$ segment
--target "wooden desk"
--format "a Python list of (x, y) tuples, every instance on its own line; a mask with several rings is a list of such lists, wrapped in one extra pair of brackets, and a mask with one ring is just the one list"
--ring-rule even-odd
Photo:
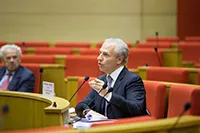
[[(45, 130), (47, 133), (47, 131), (50, 133), (200, 133), (200, 117), (194, 116), (183, 116), (174, 128), (172, 130), (172, 127), (176, 121), (177, 119), (178, 118), (174, 118), (162, 119), (153, 121), (133, 123), (124, 124), (116, 125), (110, 125), (108, 124), (107, 126), (93, 127), (88, 129), (76, 130), (65, 129), (57, 130)], [(45, 133), (42, 131), (43, 130), (35, 132), (36, 133)], [(28, 131), (24, 131), (23, 133), (30, 133), (30, 131), (26, 130)], [(13, 132), (14, 133), (20, 133), (18, 132)], [(11, 132), (9, 132), (9, 133), (13, 133)]]
[[(117, 125), (100, 127), (96, 127), (88, 129), (83, 132), (88, 133), (128, 133), (171, 133), (169, 132), (177, 119), (177, 118), (170, 118), (166, 119), (162, 119), (153, 121), (143, 122), (133, 123)], [(199, 133), (200, 131), (200, 117), (190, 116), (183, 116), (180, 120), (178, 124), (175, 126), (171, 132), (174, 133)], [(61, 133), (65, 133), (63, 132), (58, 132)]]
[(46, 132), (51, 133), (200, 133), (200, 117), (196, 116), (183, 116), (174, 128), (172, 128), (177, 119), (178, 118), (174, 118), (162, 119), (153, 121), (143, 122), (138, 122), (114, 125), (109, 125), (97, 127), (93, 127), (88, 129), (80, 130), (68, 129), (70, 128), (64, 129), (63, 127), (54, 129), (52, 128), (40, 129), (33, 131), (35, 130), (29, 130), (5, 132), (6, 133), (32, 133), (30, 132), (38, 133), (42, 133)]
[[(0, 108), (4, 105), (8, 105), (9, 109), (9, 113), (4, 116), (3, 123), (1, 130), (13, 130), (20, 129), (39, 128), (43, 127), (56, 126), (63, 125), (68, 122), (69, 118), (68, 111), (69, 106), (69, 102), (63, 98), (55, 97), (51, 100), (42, 96), (41, 94), (27, 93), (20, 92), (4, 91), (0, 91)], [(53, 107), (53, 102), (56, 102), (57, 107)]]

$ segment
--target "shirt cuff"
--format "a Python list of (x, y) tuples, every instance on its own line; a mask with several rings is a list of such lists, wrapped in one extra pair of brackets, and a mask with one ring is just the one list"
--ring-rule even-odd
[(112, 92), (108, 93), (107, 96), (106, 94), (104, 98), (109, 102), (110, 102), (112, 96)]

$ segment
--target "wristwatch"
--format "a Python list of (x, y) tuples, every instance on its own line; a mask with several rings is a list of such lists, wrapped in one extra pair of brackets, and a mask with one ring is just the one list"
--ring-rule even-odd
[(89, 109), (85, 109), (82, 114), (83, 114), (84, 117), (90, 110), (91, 109)]

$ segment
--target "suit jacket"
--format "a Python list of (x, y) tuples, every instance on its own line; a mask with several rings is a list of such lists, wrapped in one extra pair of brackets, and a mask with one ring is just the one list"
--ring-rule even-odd
[[(112, 93), (112, 97), (107, 107), (107, 115), (109, 119), (113, 119), (131, 117), (145, 115), (147, 115), (146, 108), (146, 95), (144, 87), (142, 80), (139, 76), (134, 73), (130, 72), (125, 66), (124, 68), (119, 75), (114, 85)], [(92, 89), (86, 98), (76, 106), (76, 112), (78, 116), (82, 116), (82, 111), (86, 109), (92, 109), (97, 112), (104, 115), (105, 103), (105, 98), (101, 97), (96, 91)], [(106, 74), (98, 78), (105, 82), (106, 80)], [(88, 103), (92, 102), (91, 103), (91, 104)]]
[[(12, 91), (29, 92), (33, 92), (34, 88), (34, 85), (35, 81), (33, 72), (26, 68), (22, 66), (19, 66), (15, 72), (11, 81), (8, 86), (8, 90)], [(0, 70), (0, 79), (1, 81), (6, 71), (6, 68), (5, 67), (1, 67)]]

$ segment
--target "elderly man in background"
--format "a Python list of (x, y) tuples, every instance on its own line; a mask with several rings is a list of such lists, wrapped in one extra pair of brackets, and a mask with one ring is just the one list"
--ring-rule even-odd
[(21, 48), (13, 44), (8, 44), (3, 46), (2, 46), (0, 50), (0, 54), (1, 56), (2, 62), (4, 65), (4, 66), (0, 68), (0, 90), (21, 91), (19, 92), (33, 92), (35, 80), (33, 72), (26, 68), (20, 65), (22, 50), (21, 52)]

